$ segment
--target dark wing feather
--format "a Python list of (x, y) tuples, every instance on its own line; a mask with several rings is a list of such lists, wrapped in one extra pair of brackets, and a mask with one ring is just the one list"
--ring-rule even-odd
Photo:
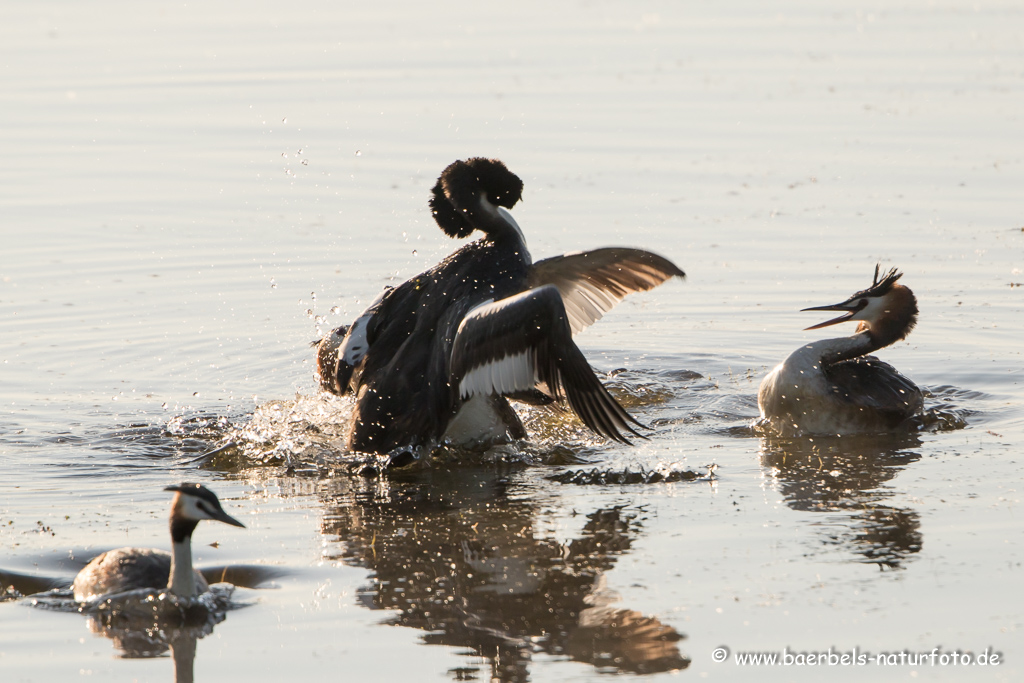
[(530, 273), (530, 287), (549, 285), (557, 287), (562, 297), (573, 334), (578, 333), (600, 318), (628, 294), (652, 289), (673, 277), (685, 277), (684, 272), (666, 258), (643, 250), (621, 247), (609, 247), (548, 258), (533, 264)]
[(608, 438), (626, 443), (623, 431), (644, 438), (629, 423), (643, 427), (621, 407), (598, 380), (582, 353), (574, 343), (560, 292), (554, 285), (530, 290), (495, 302), (489, 302), (472, 309), (462, 321), (454, 340), (451, 358), (452, 385), (457, 387), (462, 398), (480, 394), (512, 396), (544, 386), (552, 397), (567, 399), (570, 407), (590, 429)]
[[(372, 342), (371, 335), (378, 325), (377, 316), (388, 297), (395, 289), (391, 287), (386, 287), (383, 291), (351, 325), (339, 327), (322, 341), (318, 353), (318, 369), (322, 388), (332, 393), (343, 395), (350, 391), (354, 372), (368, 352)], [(326, 370), (331, 361), (330, 371)]]
[(892, 428), (906, 419), (921, 412), (923, 408), (923, 394), (915, 384), (892, 366), (873, 356), (862, 357), (824, 366), (825, 377), (832, 383), (836, 398), (878, 413)]

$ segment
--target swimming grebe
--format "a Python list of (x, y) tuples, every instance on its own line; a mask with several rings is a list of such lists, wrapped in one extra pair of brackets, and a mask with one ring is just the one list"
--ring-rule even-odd
[(919, 388), (890, 365), (868, 354), (905, 338), (915, 326), (918, 310), (916, 300), (910, 289), (896, 282), (903, 276), (894, 267), (880, 279), (877, 264), (872, 286), (838, 304), (802, 309), (806, 311), (843, 311), (844, 315), (807, 328), (812, 330), (847, 321), (859, 321), (856, 333), (849, 337), (822, 340), (800, 347), (762, 381), (758, 396), (762, 425), (783, 436), (889, 431), (923, 412), (923, 395)]
[(650, 252), (627, 248), (609, 248), (566, 255), (533, 262), (519, 226), (508, 211), (521, 199), (523, 183), (498, 160), (474, 158), (449, 164), (437, 181), (429, 203), (436, 222), (450, 237), (466, 237), (478, 229), (485, 235), (452, 254), (435, 267), (384, 293), (348, 327), (326, 336), (318, 350), (318, 370), (323, 388), (341, 395), (351, 390), (357, 399), (346, 446), (351, 450), (384, 454), (447, 443), (459, 445), (482, 445), (526, 437), (525, 429), (507, 399), (539, 404), (565, 401), (591, 430), (608, 438), (628, 443), (623, 433), (639, 435), (630, 423), (638, 425), (603, 387), (571, 336), (590, 325), (629, 293), (649, 290), (674, 276), (685, 276), (671, 261)]
[(210, 586), (200, 572), (192, 568), (191, 535), (200, 520), (214, 520), (244, 528), (243, 524), (225, 512), (215, 494), (201, 484), (183, 483), (163, 489), (176, 492), (171, 506), (170, 527), (172, 542), (172, 553), (153, 549), (127, 547), (108, 551), (98, 556), (79, 572), (73, 584), (74, 597), (77, 602), (91, 601), (105, 595), (139, 589), (164, 588), (178, 597), (195, 597), (207, 591)]

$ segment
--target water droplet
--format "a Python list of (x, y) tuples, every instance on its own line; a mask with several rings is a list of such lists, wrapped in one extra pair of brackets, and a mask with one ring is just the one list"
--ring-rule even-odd
[(272, 289), (276, 289), (277, 285), (274, 278), (271, 278), (270, 280), (270, 284)]
[(282, 152), (281, 155), (283, 158), (287, 158), (287, 154), (286, 152)]
[(356, 156), (358, 157), (361, 156), (361, 152), (360, 150), (356, 150), (355, 155)]
[(311, 292), (311, 298), (314, 302), (316, 299), (316, 292), (314, 291), (315, 292)]
[(338, 306), (333, 306), (330, 310), (330, 314), (336, 315), (340, 313), (340, 307)]
[(302, 165), (308, 165), (308, 161), (307, 159), (303, 159), (301, 162)]
[(303, 148), (299, 148), (297, 152), (297, 155), (301, 155), (303, 150), (301, 149)]
[(195, 397), (199, 397), (200, 395), (201, 394), (197, 391), (192, 394), (194, 398)]
[(412, 249), (412, 255), (415, 256), (416, 256), (418, 252), (417, 251), (415, 248), (413, 251)]
[(315, 317), (315, 321), (317, 325), (320, 325), (327, 321), (325, 316), (323, 316), (319, 315)]
[(313, 310), (311, 309), (307, 309), (306, 311), (306, 315), (309, 317), (313, 317)]
[(282, 123), (287, 123), (287, 118), (283, 118), (282, 121)]
[(161, 408), (165, 410), (168, 409), (168, 405), (165, 401), (163, 404), (162, 402)]

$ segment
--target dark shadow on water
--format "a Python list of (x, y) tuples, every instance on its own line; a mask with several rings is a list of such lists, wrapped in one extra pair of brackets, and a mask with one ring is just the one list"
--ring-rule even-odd
[(786, 503), (791, 509), (806, 512), (831, 514), (818, 524), (824, 532), (823, 544), (829, 547), (840, 547), (860, 558), (860, 562), (875, 563), (884, 569), (902, 569), (921, 549), (923, 542), (919, 514), (911, 509), (894, 506), (889, 501), (896, 491), (887, 484), (905, 468), (920, 459), (920, 437), (914, 433), (882, 435), (780, 439), (761, 437), (759, 453), (762, 466), (770, 470)]
[(26, 574), (0, 568), (0, 601), (13, 600), (26, 595), (31, 595), (48, 591), (69, 588), (73, 580), (60, 577), (52, 577)]
[[(334, 558), (371, 571), (371, 582), (358, 597), (368, 609), (392, 611), (387, 623), (421, 629), (425, 643), (458, 647), (489, 661), (491, 670), (479, 677), (499, 681), (528, 681), (531, 657), (538, 652), (592, 664), (601, 671), (644, 673), (685, 669), (690, 663), (676, 645), (683, 637), (670, 626), (634, 610), (612, 606), (616, 596), (605, 586), (605, 574), (630, 547), (642, 528), (642, 512), (621, 507), (590, 510), (579, 536), (566, 544), (542, 535), (534, 527), (540, 509), (536, 501), (510, 493), (508, 472), (494, 467), (426, 471), (407, 476), (372, 479), (346, 478), (322, 482), (323, 533), (336, 541)], [(456, 679), (479, 675), (464, 666), (451, 673)]]
[(210, 584), (219, 583), (227, 583), (237, 587), (254, 589), (267, 588), (272, 581), (277, 578), (288, 576), (291, 572), (285, 568), (265, 565), (229, 565), (204, 568), (199, 569)]
[[(234, 586), (254, 589), (264, 587), (276, 578), (288, 575), (289, 571), (285, 568), (262, 565), (231, 565), (199, 568), (209, 584), (228, 583)], [(24, 573), (0, 568), (0, 599), (5, 595), (16, 597), (33, 595), (56, 589), (70, 588), (75, 576), (49, 576)], [(81, 559), (68, 559), (66, 555), (57, 565), (60, 570), (72, 569), (76, 573), (94, 557), (106, 551), (92, 551), (87, 554), (82, 552)]]

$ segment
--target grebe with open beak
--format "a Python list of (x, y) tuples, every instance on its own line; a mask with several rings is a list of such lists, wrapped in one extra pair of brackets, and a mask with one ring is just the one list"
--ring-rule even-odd
[(800, 347), (763, 380), (759, 388), (758, 401), (761, 414), (760, 426), (783, 436), (822, 435), (889, 431), (900, 427), (923, 412), (923, 394), (917, 386), (891, 366), (868, 354), (904, 339), (915, 326), (918, 312), (916, 299), (910, 289), (896, 282), (903, 276), (894, 268), (880, 278), (877, 264), (872, 286), (837, 304), (802, 309), (806, 311), (842, 311), (843, 315), (805, 329), (812, 330), (847, 321), (860, 321), (853, 336), (818, 341)]

